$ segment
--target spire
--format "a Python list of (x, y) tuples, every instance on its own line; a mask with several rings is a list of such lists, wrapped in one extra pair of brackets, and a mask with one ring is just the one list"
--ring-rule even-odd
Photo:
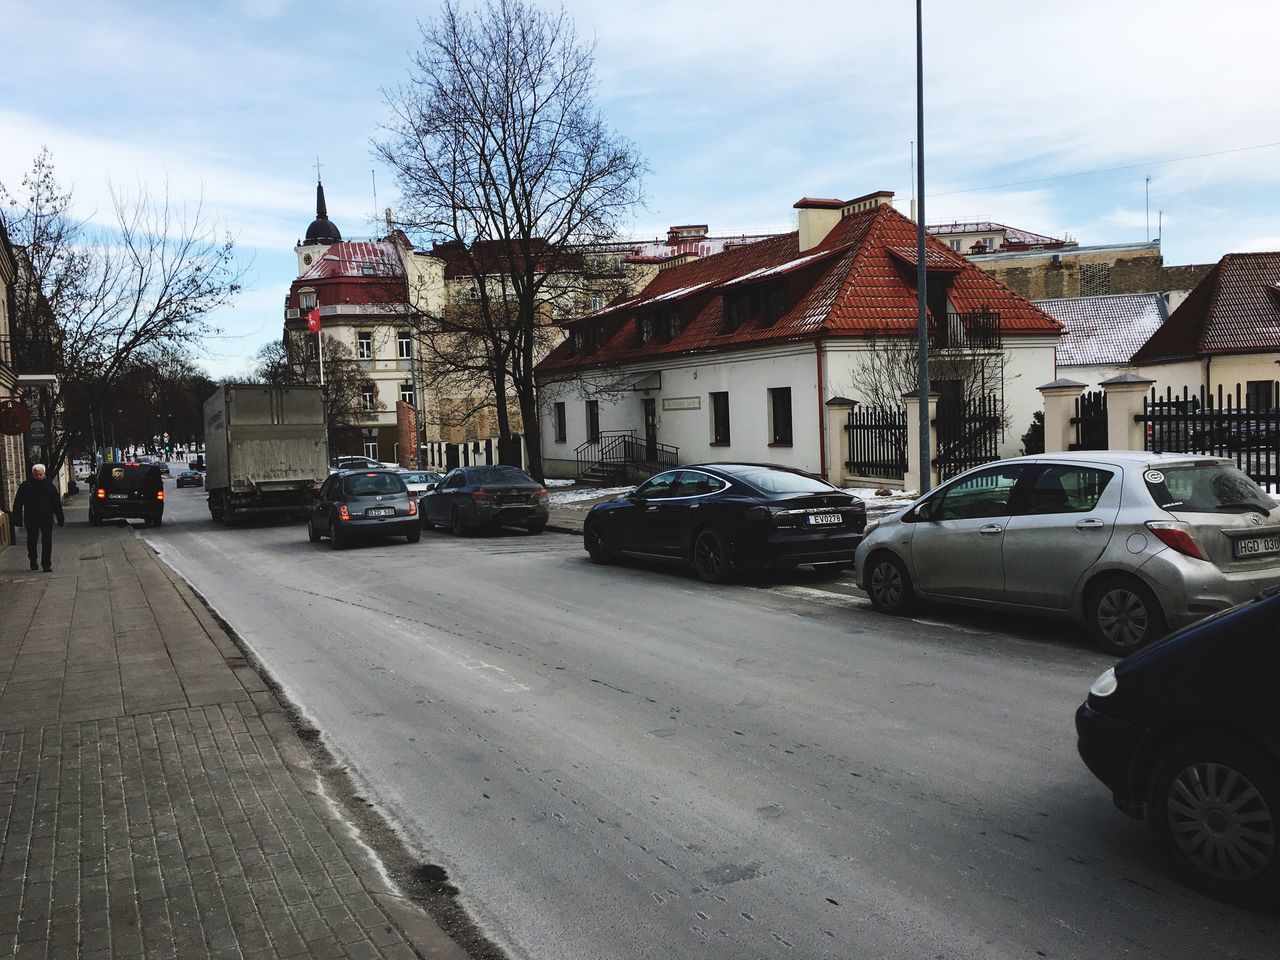
[(317, 162), (316, 213), (316, 217), (307, 230), (304, 245), (333, 243), (342, 240), (340, 231), (328, 218), (323, 186), (319, 174), (319, 162)]
[(318, 177), (316, 192), (316, 218), (319, 220), (327, 219), (327, 210), (322, 183)]

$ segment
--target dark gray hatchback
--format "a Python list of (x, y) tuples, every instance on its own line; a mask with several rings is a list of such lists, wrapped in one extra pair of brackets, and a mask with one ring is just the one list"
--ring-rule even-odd
[(399, 473), (388, 470), (344, 470), (330, 476), (324, 483), (308, 518), (308, 535), (311, 542), (317, 542), (327, 535), (334, 549), (341, 549), (356, 540), (403, 536), (412, 544), (421, 539), (421, 528), (416, 500), (410, 493)]

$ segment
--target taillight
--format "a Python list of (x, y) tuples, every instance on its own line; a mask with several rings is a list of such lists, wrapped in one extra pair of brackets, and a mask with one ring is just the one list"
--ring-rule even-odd
[(487, 502), (494, 499), (494, 495), (482, 489), (476, 489), (471, 495), (473, 500)]
[(339, 518), (344, 521), (350, 521), (350, 515), (347, 504), (343, 503), (338, 505)]
[(539, 490), (536, 496), (537, 503), (549, 502), (549, 491), (544, 487)]
[(105, 499), (106, 495), (105, 488), (98, 488), (96, 491), (96, 497), (99, 499)]
[(1159, 521), (1152, 521), (1145, 524), (1147, 528), (1164, 544), (1180, 553), (1193, 558), (1203, 560), (1207, 559), (1190, 533), (1175, 523)]
[(416, 516), (417, 512), (417, 503), (410, 497), (409, 504), (409, 516)]
[(156, 499), (162, 501), (164, 498), (164, 494), (163, 490), (158, 490), (156, 494)]

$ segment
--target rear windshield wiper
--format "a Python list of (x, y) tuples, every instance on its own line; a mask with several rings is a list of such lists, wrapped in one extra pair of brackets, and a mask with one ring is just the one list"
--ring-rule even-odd
[(1245, 501), (1241, 502), (1221, 503), (1217, 505), (1217, 510), (1251, 510), (1259, 512), (1262, 516), (1269, 516), (1270, 510), (1261, 504), (1254, 502)]

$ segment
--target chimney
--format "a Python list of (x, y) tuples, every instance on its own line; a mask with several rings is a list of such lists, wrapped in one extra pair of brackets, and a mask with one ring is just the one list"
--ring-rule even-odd
[(841, 218), (841, 211), (846, 205), (844, 201), (834, 199), (805, 197), (798, 201), (792, 206), (799, 211), (798, 219), (799, 229), (799, 251), (803, 253), (819, 244)]

